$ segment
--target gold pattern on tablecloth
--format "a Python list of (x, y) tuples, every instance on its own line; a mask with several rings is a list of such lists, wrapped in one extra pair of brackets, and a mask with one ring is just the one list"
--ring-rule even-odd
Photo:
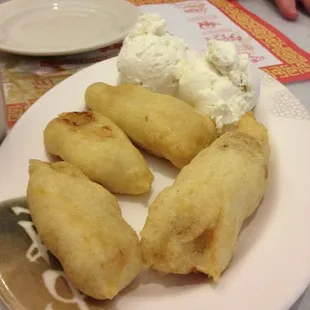
[(287, 79), (289, 82), (289, 78), (302, 74), (310, 74), (310, 59), (305, 57), (288, 45), (283, 38), (278, 36), (269, 29), (260, 23), (237, 6), (226, 0), (210, 0), (208, 1), (220, 9), (236, 23), (251, 34), (250, 35), (259, 41), (279, 59), (284, 62), (284, 64), (271, 66), (263, 69), (266, 72), (278, 79)]
[(118, 53), (122, 45), (121, 43), (117, 43), (110, 46), (86, 53), (60, 57), (45, 57), (41, 58), (33, 57), (27, 57), (5, 54), (0, 54), (0, 62), (4, 63), (3, 72), (3, 79), (6, 98), (8, 126), (12, 127), (24, 112), (37, 100), (44, 94), (60, 82), (78, 71), (90, 65), (109, 58), (115, 57)]
[(37, 74), (21, 72), (22, 73), (16, 72), (4, 71), (4, 82), (10, 85), (10, 86), (7, 92), (6, 99), (8, 119), (8, 126), (12, 127), (15, 123), (26, 110), (37, 100), (49, 90), (63, 80), (68, 77), (73, 73), (71, 72), (54, 73), (46, 75), (37, 75)]

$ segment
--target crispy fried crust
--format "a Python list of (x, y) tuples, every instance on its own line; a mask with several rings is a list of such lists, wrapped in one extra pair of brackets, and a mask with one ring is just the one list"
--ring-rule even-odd
[(201, 150), (213, 142), (216, 137), (216, 128), (214, 123), (209, 117), (199, 114), (194, 108), (182, 101), (171, 96), (155, 93), (150, 90), (136, 85), (124, 84), (115, 87), (102, 83), (96, 83), (88, 87), (85, 94), (85, 100), (89, 108), (105, 115), (112, 119), (129, 137), (133, 142), (156, 156), (165, 158), (172, 162), (176, 167), (181, 168), (188, 164)]
[(88, 295), (97, 299), (113, 298), (117, 293), (131, 282), (140, 273), (141, 263), (141, 255), (138, 237), (134, 231), (124, 220), (116, 198), (101, 186), (90, 181), (80, 169), (66, 162), (59, 162), (50, 164), (35, 160), (31, 160), (29, 169), (30, 177), (27, 192), (28, 205), (34, 223), (44, 244), (58, 259), (62, 265), (66, 274), (76, 288)]
[(165, 273), (176, 273), (185, 274), (194, 271), (200, 271), (218, 280), (221, 274), (228, 266), (232, 258), (233, 253), (243, 221), (257, 208), (263, 196), (267, 184), (268, 172), (269, 146), (267, 132), (263, 125), (258, 124), (252, 114), (247, 114), (241, 120), (236, 131), (228, 132), (224, 134), (210, 146), (197, 155), (193, 161), (180, 172), (173, 185), (163, 190), (151, 205), (146, 223), (143, 229), (141, 242), (143, 259), (146, 266)]
[(108, 118), (98, 113), (92, 112), (72, 112), (68, 113), (63, 113), (49, 123), (44, 132), (44, 142), (46, 150), (51, 154), (59, 156), (64, 160), (77, 166), (92, 180), (101, 184), (113, 193), (130, 194), (136, 195), (145, 193), (149, 191), (154, 178), (143, 157), (137, 149), (132, 144), (123, 131), (119, 128)]

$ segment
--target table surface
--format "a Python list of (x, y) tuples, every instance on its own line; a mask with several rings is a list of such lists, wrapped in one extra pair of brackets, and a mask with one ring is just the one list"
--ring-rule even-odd
[[(267, 21), (280, 31), (290, 38), (293, 42), (306, 51), (310, 53), (310, 16), (301, 11), (297, 22), (290, 22), (281, 17), (273, 2), (266, 0), (240, 0), (240, 3), (247, 9)], [(310, 111), (309, 88), (310, 90), (310, 81), (292, 83), (285, 86), (295, 95), (306, 108)], [(310, 310), (310, 286), (308, 289), (290, 310)], [(0, 300), (0, 309), (2, 309), (1, 304)]]

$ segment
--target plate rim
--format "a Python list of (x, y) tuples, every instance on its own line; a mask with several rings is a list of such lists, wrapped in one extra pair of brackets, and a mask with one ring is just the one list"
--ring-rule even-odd
[[(130, 30), (129, 26), (128, 28), (108, 40), (102, 40), (102, 43), (93, 44), (85, 47), (76, 48), (69, 48), (59, 49), (52, 51), (41, 51), (21, 48), (11, 47), (6, 44), (0, 42), (0, 52), (4, 52), (11, 53), (16, 55), (31, 56), (62, 56), (78, 54), (92, 51), (109, 46), (122, 41), (126, 36)], [(133, 5), (131, 2), (122, 0), (88, 0), (85, 2), (82, 0), (42, 0), (44, 1), (36, 0), (27, 0), (27, 4), (31, 4), (33, 5), (38, 4), (42, 5), (44, 2), (48, 3), (63, 2), (63, 3), (67, 2), (96, 3), (99, 5), (104, 6), (108, 3), (113, 3), (117, 2), (121, 5), (128, 10), (128, 14), (135, 15), (136, 19), (138, 18), (140, 12), (137, 6)], [(5, 2), (0, 5), (0, 17), (3, 10), (18, 5), (25, 6), (25, 0), (11, 0), (6, 2)], [(0, 32), (2, 27), (0, 21)], [(135, 24), (133, 22), (132, 26)]]

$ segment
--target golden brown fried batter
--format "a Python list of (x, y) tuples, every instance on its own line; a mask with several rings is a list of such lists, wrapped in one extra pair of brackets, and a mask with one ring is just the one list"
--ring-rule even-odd
[(73, 112), (69, 113), (64, 113), (50, 122), (47, 126), (44, 132), (44, 142), (46, 150), (51, 154), (59, 156), (64, 160), (77, 166), (92, 180), (101, 184), (110, 191), (114, 193), (129, 194), (137, 195), (145, 193), (149, 191), (154, 178), (143, 157), (137, 149), (132, 144), (123, 131), (119, 128), (108, 118), (98, 113), (92, 112)]
[(129, 137), (133, 142), (156, 156), (165, 158), (172, 162), (176, 167), (181, 168), (188, 164), (201, 150), (213, 142), (216, 137), (216, 128), (214, 123), (209, 117), (199, 114), (193, 107), (178, 99), (168, 95), (159, 94), (139, 86), (130, 84), (123, 84), (115, 87), (102, 83), (95, 83), (86, 89), (85, 99), (89, 108), (105, 115), (113, 120)]
[(267, 184), (268, 172), (269, 149), (268, 136), (265, 127), (257, 122), (251, 113), (241, 118), (236, 131), (225, 133), (210, 146), (198, 154), (189, 165), (182, 169), (173, 185), (163, 190), (151, 205), (146, 223), (143, 229), (141, 242), (143, 259), (146, 266), (165, 273), (174, 273), (185, 274), (195, 271), (200, 271), (211, 276), (214, 280), (218, 280), (221, 274), (228, 266), (232, 258), (233, 253), (243, 221), (254, 212), (262, 199)]
[(32, 219), (39, 233), (41, 239), (46, 246), (58, 259), (62, 265), (66, 274), (76, 288), (95, 299), (111, 299), (137, 276), (141, 267), (141, 255), (138, 236), (122, 217), (116, 198), (101, 186), (89, 180), (80, 169), (66, 162), (59, 162), (50, 164), (35, 160), (31, 160), (29, 170), (30, 176), (27, 193), (28, 204)]

